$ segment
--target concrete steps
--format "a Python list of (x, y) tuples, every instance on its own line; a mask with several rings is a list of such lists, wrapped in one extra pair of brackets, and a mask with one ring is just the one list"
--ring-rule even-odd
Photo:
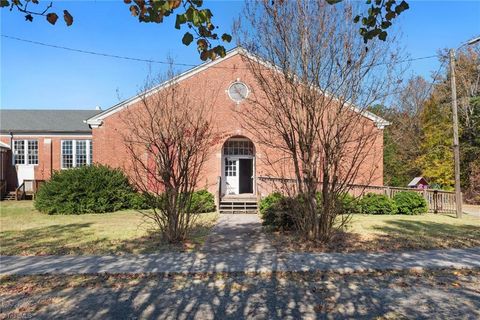
[(256, 214), (258, 209), (257, 198), (254, 196), (243, 196), (240, 195), (236, 196), (224, 196), (221, 200), (219, 207), (219, 212), (226, 214), (234, 214), (238, 213), (245, 214), (245, 213), (250, 214)]

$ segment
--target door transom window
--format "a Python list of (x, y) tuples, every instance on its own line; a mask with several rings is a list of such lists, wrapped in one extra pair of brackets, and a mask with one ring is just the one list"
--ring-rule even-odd
[(247, 140), (229, 140), (225, 142), (224, 147), (224, 155), (249, 155), (253, 156), (254, 152), (253, 148), (254, 148), (253, 144), (251, 141)]

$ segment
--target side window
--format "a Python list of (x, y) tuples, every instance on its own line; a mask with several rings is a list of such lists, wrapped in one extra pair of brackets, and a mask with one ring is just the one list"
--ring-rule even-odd
[(25, 164), (25, 141), (23, 140), (15, 140), (14, 143), (14, 153), (13, 151), (14, 164)]
[(61, 143), (61, 156), (62, 168), (72, 168), (73, 166), (73, 140), (63, 140)]
[(78, 166), (83, 166), (87, 165), (87, 140), (77, 140), (76, 142), (75, 165)]
[(36, 140), (28, 140), (27, 143), (27, 150), (28, 164), (38, 164), (38, 141)]
[(61, 157), (62, 169), (65, 169), (82, 166), (89, 165), (92, 163), (92, 140), (61, 140)]
[(18, 165), (24, 165), (29, 164), (38, 165), (38, 140), (13, 140), (13, 164)]
[(93, 145), (92, 140), (87, 140), (89, 145), (88, 150), (89, 148), (89, 164), (92, 164), (93, 162)]

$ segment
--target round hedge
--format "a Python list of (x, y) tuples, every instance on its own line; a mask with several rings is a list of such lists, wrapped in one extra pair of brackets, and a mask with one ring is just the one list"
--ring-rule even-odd
[(395, 194), (393, 198), (396, 204), (399, 214), (414, 215), (419, 215), (427, 212), (427, 203), (423, 196), (416, 192), (407, 191), (403, 191)]
[(386, 196), (382, 194), (369, 193), (364, 196), (359, 201), (362, 213), (367, 214), (388, 215), (397, 213), (397, 207), (394, 201)]
[(265, 226), (276, 226), (276, 217), (277, 205), (281, 202), (284, 197), (283, 195), (277, 192), (275, 192), (270, 194), (264, 198), (259, 202), (259, 209), (261, 217), (263, 221), (262, 224)]
[(111, 212), (131, 207), (131, 202), (138, 202), (138, 195), (130, 184), (124, 173), (119, 169), (114, 169), (101, 165), (92, 165), (54, 172), (50, 180), (43, 184), (36, 195), (35, 204), (36, 209), (47, 214), (64, 214), (68, 215), (75, 214), (100, 213)]
[(263, 225), (275, 229), (290, 230), (294, 229), (295, 224), (293, 219), (294, 209), (298, 204), (298, 199), (284, 196), (278, 192), (274, 192), (261, 200), (259, 204), (259, 209), (261, 216)]
[(199, 190), (192, 193), (190, 208), (191, 212), (196, 213), (205, 213), (212, 212), (216, 211), (216, 207), (214, 197), (214, 195), (206, 190)]

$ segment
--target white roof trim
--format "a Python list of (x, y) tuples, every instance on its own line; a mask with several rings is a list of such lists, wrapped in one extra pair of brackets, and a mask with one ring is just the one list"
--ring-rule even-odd
[(3, 148), (10, 149), (10, 146), (9, 145), (5, 143), (0, 141), (0, 148)]
[[(253, 60), (258, 62), (270, 68), (278, 70), (277, 66), (272, 65), (268, 62), (252, 54), (246, 50), (240, 47), (238, 47), (229, 51), (224, 58), (220, 58), (212, 61), (206, 62), (198, 66), (188, 70), (173, 78), (148, 90), (145, 94), (146, 97), (169, 85), (174, 82), (178, 82), (189, 78), (194, 75), (219, 63), (238, 54), (242, 54)], [(85, 123), (89, 124), (92, 128), (96, 128), (102, 125), (104, 119), (109, 116), (139, 101), (144, 94), (143, 93), (127, 99), (84, 121)], [(374, 122), (377, 127), (381, 129), (391, 124), (390, 122), (366, 110), (362, 110), (349, 103), (352, 109), (366, 117), (368, 119)]]

